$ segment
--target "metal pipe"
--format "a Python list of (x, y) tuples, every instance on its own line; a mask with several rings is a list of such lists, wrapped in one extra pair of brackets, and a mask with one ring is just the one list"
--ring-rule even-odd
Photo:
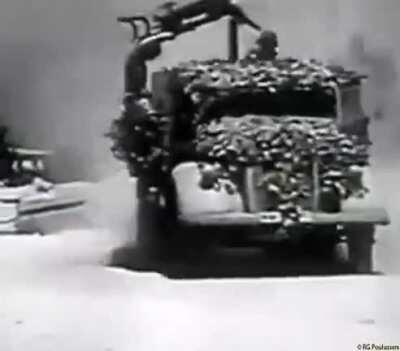
[(228, 57), (229, 61), (234, 62), (238, 61), (239, 56), (238, 37), (238, 25), (237, 21), (233, 18), (229, 18), (228, 31)]

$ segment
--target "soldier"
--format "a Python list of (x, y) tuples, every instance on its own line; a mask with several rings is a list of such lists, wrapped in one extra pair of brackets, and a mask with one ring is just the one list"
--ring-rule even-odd
[(265, 60), (269, 61), (271, 60), (275, 60), (279, 52), (278, 38), (276, 33), (273, 31), (263, 31), (255, 43), (255, 47), (251, 49), (247, 55), (247, 58), (255, 60)]

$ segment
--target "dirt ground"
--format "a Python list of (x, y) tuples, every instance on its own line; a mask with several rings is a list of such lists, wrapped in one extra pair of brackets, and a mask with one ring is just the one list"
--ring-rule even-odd
[(212, 349), (235, 350), (296, 349), (355, 350), (359, 343), (399, 344), (400, 311), (398, 301), (400, 282), (395, 276), (344, 276), (275, 278), (266, 276), (255, 278), (198, 280), (194, 279), (173, 280), (154, 272), (137, 272), (103, 266), (115, 240), (106, 232), (87, 230), (76, 230), (45, 237), (1, 237), (0, 272), (0, 349), (5, 351), (100, 350), (107, 351), (150, 350), (208, 350)]

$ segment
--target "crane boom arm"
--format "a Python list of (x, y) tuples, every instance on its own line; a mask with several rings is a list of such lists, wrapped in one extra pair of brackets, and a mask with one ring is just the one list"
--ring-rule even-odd
[(178, 6), (173, 2), (168, 2), (158, 7), (154, 13), (149, 17), (142, 16), (128, 17), (121, 17), (117, 20), (122, 23), (127, 23), (132, 26), (134, 47), (128, 56), (125, 67), (125, 94), (132, 95), (141, 95), (146, 88), (147, 82), (147, 62), (155, 59), (161, 54), (163, 42), (173, 40), (180, 35), (227, 16), (234, 18), (238, 23), (247, 25), (259, 31), (262, 29), (247, 16), (239, 6), (233, 4), (231, 0), (196, 0), (182, 6)]

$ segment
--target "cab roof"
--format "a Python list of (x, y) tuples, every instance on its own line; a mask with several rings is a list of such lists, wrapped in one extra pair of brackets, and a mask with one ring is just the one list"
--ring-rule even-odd
[(257, 61), (246, 59), (234, 63), (222, 60), (196, 61), (195, 60), (179, 64), (175, 69), (183, 82), (185, 90), (189, 92), (200, 91), (267, 91), (273, 94), (278, 92), (291, 90), (302, 91), (331, 90), (333, 86), (341, 87), (359, 85), (366, 76), (354, 71), (338, 66), (327, 65), (315, 60), (300, 60), (292, 58), (285, 58), (272, 61)]

